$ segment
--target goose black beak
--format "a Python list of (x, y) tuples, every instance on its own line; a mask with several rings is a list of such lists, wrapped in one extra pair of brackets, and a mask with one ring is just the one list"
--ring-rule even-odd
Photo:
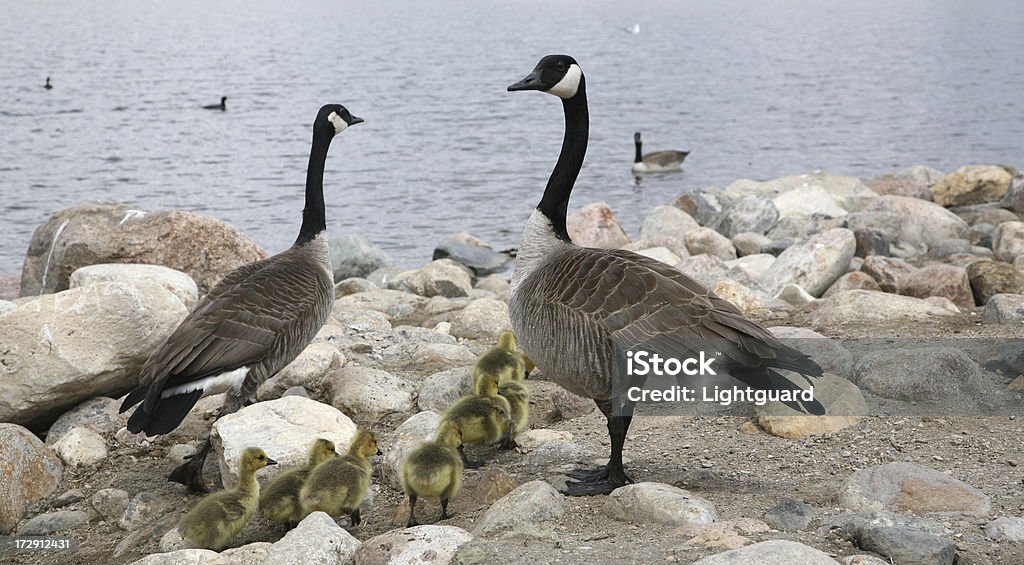
[(269, 457), (267, 457), (266, 465), (268, 466), (277, 464), (277, 461)]
[(356, 116), (352, 115), (351, 118), (351, 122), (349, 123), (350, 127), (351, 125), (355, 125), (361, 123), (363, 123), (365, 120)]
[(536, 90), (543, 90), (544, 88), (541, 78), (541, 70), (535, 70), (523, 79), (507, 87), (507, 91), (511, 92), (513, 91)]

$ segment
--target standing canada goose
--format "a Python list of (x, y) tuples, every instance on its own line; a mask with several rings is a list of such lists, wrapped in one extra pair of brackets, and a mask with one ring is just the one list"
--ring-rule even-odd
[(257, 510), (259, 497), (259, 484), (255, 478), (256, 471), (268, 465), (277, 464), (262, 449), (251, 447), (245, 450), (241, 457), (239, 469), (239, 484), (233, 489), (220, 491), (203, 498), (183, 519), (177, 528), (183, 537), (205, 548), (219, 551), (224, 548), (231, 539), (244, 528)]
[(54, 89), (51, 83), (51, 79), (48, 75), (45, 82), (44, 87), (47, 91), (48, 90)]
[(370, 484), (372, 469), (369, 457), (375, 455), (381, 455), (376, 436), (371, 432), (359, 429), (354, 437), (348, 452), (345, 456), (330, 459), (315, 468), (303, 485), (300, 491), (300, 502), (304, 516), (316, 511), (322, 511), (335, 518), (345, 514), (349, 515), (351, 526), (357, 526), (361, 523), (360, 506), (366, 495)]
[[(224, 277), (151, 355), (141, 370), (138, 387), (129, 393), (120, 407), (120, 413), (142, 402), (128, 420), (127, 429), (133, 433), (144, 432), (149, 436), (165, 434), (175, 429), (202, 396), (228, 392), (219, 416), (233, 413), (252, 397), (259, 385), (295, 359), (324, 325), (334, 301), (333, 277), (326, 234), (323, 176), (327, 152), (334, 136), (363, 119), (351, 115), (345, 107), (335, 104), (321, 107), (313, 125), (312, 145), (307, 172), (304, 210), (297, 240), (289, 249), (269, 258), (241, 266)], [(173, 471), (169, 478), (203, 492), (202, 467), (211, 445), (208, 440), (190, 460)]]
[(478, 396), (486, 396), (486, 386), (485, 379), (489, 374), (498, 378), (498, 394), (507, 400), (510, 406), (510, 416), (508, 428), (502, 438), (500, 446), (504, 449), (516, 448), (515, 435), (526, 428), (529, 417), (529, 404), (530, 394), (523, 382), (526, 378), (527, 358), (518, 352), (514, 332), (504, 330), (499, 337), (498, 344), (486, 352), (478, 359), (473, 368), (473, 376), (475, 391)]
[[(637, 383), (625, 375), (627, 352), (641, 350), (682, 361), (708, 349), (718, 358), (716, 368), (756, 389), (799, 390), (798, 386), (771, 369), (780, 368), (820, 377), (822, 369), (805, 355), (781, 343), (761, 326), (743, 317), (736, 308), (673, 267), (628, 251), (578, 247), (566, 232), (566, 210), (573, 186), (582, 166), (588, 142), (589, 121), (584, 76), (576, 60), (566, 55), (545, 56), (528, 77), (508, 87), (508, 91), (539, 90), (561, 98), (565, 119), (565, 132), (561, 151), (541, 199), (525, 226), (509, 291), (509, 311), (513, 329), (527, 355), (556, 383), (578, 395), (593, 399), (608, 421), (612, 452), (608, 464), (591, 472), (573, 471), (568, 495), (605, 494), (630, 482), (623, 468), (622, 449), (635, 405), (624, 392)], [(817, 414), (825, 412), (819, 402), (809, 401), (802, 408)]]
[(681, 170), (681, 166), (690, 151), (667, 150), (649, 153), (645, 155), (642, 154), (642, 141), (640, 132), (634, 132), (635, 155), (634, 162), (631, 170), (635, 173), (658, 172), (665, 172)]
[(262, 489), (259, 500), (259, 511), (269, 520), (287, 525), (289, 529), (294, 528), (305, 516), (299, 500), (300, 490), (311, 472), (318, 466), (329, 459), (340, 456), (335, 452), (335, 444), (327, 439), (319, 438), (310, 447), (307, 460), (305, 464), (284, 472), (277, 476), (266, 488)]
[(498, 376), (494, 374), (484, 374), (476, 384), (477, 393), (461, 397), (442, 414), (440, 421), (456, 423), (461, 432), (462, 442), (457, 448), (466, 468), (479, 468), (483, 463), (469, 461), (463, 445), (479, 443), (491, 445), (499, 441), (505, 431), (509, 429), (511, 417), (511, 408), (508, 400), (499, 395), (499, 383)]
[(461, 431), (455, 422), (442, 421), (436, 431), (434, 440), (425, 442), (416, 447), (401, 463), (401, 481), (404, 492), (409, 498), (410, 514), (406, 527), (413, 527), (418, 525), (415, 515), (415, 508), (418, 497), (438, 499), (442, 507), (441, 520), (450, 518), (447, 509), (449, 501), (457, 492), (461, 484), (463, 469), (463, 462), (456, 448), (463, 443)]
[(202, 109), (217, 110), (226, 111), (226, 102), (227, 98), (226, 96), (222, 96), (219, 104), (204, 105)]

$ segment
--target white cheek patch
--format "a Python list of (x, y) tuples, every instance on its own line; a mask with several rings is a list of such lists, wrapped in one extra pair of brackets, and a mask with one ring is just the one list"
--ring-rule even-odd
[(333, 124), (336, 134), (338, 134), (345, 130), (348, 126), (347, 122), (335, 112), (331, 112), (328, 117), (329, 121)]
[(553, 87), (546, 91), (565, 100), (571, 98), (576, 95), (582, 75), (582, 71), (578, 65), (572, 64), (562, 79)]

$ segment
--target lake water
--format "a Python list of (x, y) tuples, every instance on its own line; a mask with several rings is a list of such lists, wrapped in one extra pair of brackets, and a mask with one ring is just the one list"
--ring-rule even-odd
[[(549, 95), (505, 92), (545, 54), (562, 51), (577, 57), (587, 76), (591, 113), (591, 143), (571, 208), (599, 199), (609, 202), (633, 235), (647, 211), (687, 188), (726, 184), (737, 178), (765, 179), (819, 169), (866, 178), (918, 163), (946, 170), (973, 163), (1024, 164), (1024, 17), (1016, 0), (960, 2), (937, 0), (568, 1), (436, 2), (103, 1), (2, 0), (0, 75), (0, 275), (18, 273), (33, 229), (57, 210), (91, 199), (111, 200), (150, 210), (183, 209), (208, 213), (238, 226), (273, 254), (289, 246), (297, 232), (312, 118), (322, 103), (341, 102), (367, 121), (334, 139), (325, 177), (329, 229), (334, 233), (356, 232), (387, 249), (399, 264), (418, 265), (428, 260), (433, 246), (449, 233), (469, 231), (501, 248), (514, 246), (558, 154), (562, 132), (561, 105)], [(646, 150), (690, 149), (684, 173), (634, 180), (630, 173), (633, 131), (643, 130)], [(228, 112), (202, 110), (228, 95)], [(48, 74), (56, 88), (41, 88)]]

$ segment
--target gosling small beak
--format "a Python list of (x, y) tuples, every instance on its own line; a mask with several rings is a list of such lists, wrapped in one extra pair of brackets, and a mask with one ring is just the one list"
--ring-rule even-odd
[(355, 116), (353, 114), (351, 117), (351, 122), (349, 123), (350, 127), (351, 125), (355, 125), (361, 123), (362, 123), (366, 120)]
[(543, 90), (543, 85), (541, 79), (541, 71), (536, 69), (523, 79), (507, 87), (507, 91), (511, 92), (513, 91), (536, 90)]
[(276, 461), (269, 457), (267, 457), (267, 460), (266, 465), (268, 466), (277, 464), (277, 461)]
[(381, 456), (379, 455), (383, 455), (382, 449), (381, 451), (379, 448), (376, 454), (376, 455)]

